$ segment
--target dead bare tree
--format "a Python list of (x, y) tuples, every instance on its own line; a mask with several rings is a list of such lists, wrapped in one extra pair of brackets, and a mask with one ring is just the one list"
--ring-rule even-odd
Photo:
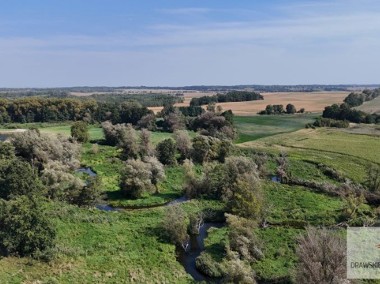
[(334, 284), (351, 283), (346, 280), (346, 250), (344, 240), (327, 229), (317, 229), (312, 227), (308, 227), (304, 236), (299, 237), (299, 244), (296, 250), (299, 261), (296, 274), (296, 283), (321, 284)]

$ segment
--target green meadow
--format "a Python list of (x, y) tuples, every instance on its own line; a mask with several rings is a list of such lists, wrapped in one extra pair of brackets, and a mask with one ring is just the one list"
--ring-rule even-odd
[(242, 143), (262, 138), (271, 136), (282, 133), (286, 133), (293, 132), (300, 129), (303, 129), (307, 123), (311, 123), (317, 115), (315, 114), (297, 114), (293, 115), (265, 115), (247, 116), (235, 117), (234, 122), (239, 134), (239, 138), (236, 143)]

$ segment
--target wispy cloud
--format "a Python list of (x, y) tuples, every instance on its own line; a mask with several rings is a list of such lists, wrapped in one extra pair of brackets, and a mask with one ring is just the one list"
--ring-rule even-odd
[(188, 7), (189, 8), (184, 8), (166, 9), (159, 9), (158, 11), (165, 14), (176, 15), (189, 15), (204, 14), (212, 12), (213, 10), (208, 8), (204, 8)]

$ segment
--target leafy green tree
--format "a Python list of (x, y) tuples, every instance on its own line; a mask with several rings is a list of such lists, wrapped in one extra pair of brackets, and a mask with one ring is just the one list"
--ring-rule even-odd
[(138, 138), (136, 130), (133, 128), (131, 124), (127, 124), (124, 131), (123, 131), (121, 136), (121, 140), (118, 146), (122, 149), (122, 155), (123, 159), (135, 159), (139, 157), (139, 149)]
[(179, 247), (181, 247), (185, 250), (187, 249), (189, 242), (189, 236), (187, 232), (188, 224), (187, 216), (184, 210), (180, 206), (177, 205), (168, 207), (163, 221), (161, 225), (164, 234), (171, 242)]
[(230, 141), (228, 140), (223, 140), (220, 142), (218, 156), (218, 160), (220, 163), (224, 163), (226, 159), (231, 151), (232, 145)]
[(121, 171), (120, 184), (120, 189), (128, 196), (134, 198), (139, 198), (143, 197), (145, 193), (152, 191), (151, 174), (151, 169), (149, 164), (139, 160), (129, 159), (125, 164)]
[(176, 163), (176, 156), (175, 158), (176, 152), (176, 145), (173, 139), (169, 138), (162, 141), (157, 145), (156, 149), (158, 158), (161, 163), (165, 165), (175, 165)]
[(43, 208), (37, 200), (29, 198), (25, 196), (21, 196), (11, 201), (0, 201), (0, 251), (5, 255), (32, 256), (39, 256), (45, 253), (53, 248), (55, 244), (55, 239), (56, 233), (54, 227)]
[(176, 108), (175, 107), (174, 111), (169, 113), (165, 116), (164, 117), (164, 121), (165, 129), (170, 132), (175, 132), (173, 131), (184, 129), (185, 127), (185, 118), (183, 114)]
[(74, 176), (68, 167), (56, 161), (51, 161), (46, 164), (43, 171), (42, 170), (40, 178), (47, 191), (47, 197), (53, 200), (58, 200), (65, 201), (73, 204), (76, 198), (85, 185), (83, 181), (78, 177)]
[(79, 142), (84, 143), (88, 142), (90, 137), (89, 134), (88, 130), (88, 126), (87, 122), (83, 121), (76, 121), (71, 127), (71, 136)]
[(102, 128), (107, 145), (114, 146), (118, 145), (121, 141), (123, 133), (125, 130), (125, 125), (121, 124), (119, 124), (113, 125), (110, 121), (106, 121), (102, 123)]
[(204, 164), (202, 163), (208, 160), (209, 153), (211, 149), (211, 146), (207, 137), (199, 135), (201, 136), (198, 136), (194, 137), (192, 141), (193, 143), (192, 159), (197, 163)]
[(154, 113), (150, 113), (142, 117), (138, 122), (138, 127), (142, 129), (144, 128), (147, 129), (151, 131), (155, 131), (157, 127), (156, 124), (156, 117)]
[(12, 144), (7, 142), (0, 142), (0, 159), (9, 160), (15, 158), (15, 150)]
[(140, 133), (139, 142), (139, 152), (141, 157), (149, 156), (153, 156), (155, 151), (151, 142), (151, 132), (146, 129), (142, 129)]
[(184, 160), (189, 158), (190, 156), (192, 146), (191, 139), (187, 131), (183, 130), (178, 130), (174, 132), (174, 135), (173, 135), (176, 142), (177, 149), (179, 152), (181, 156), (181, 160)]
[(223, 194), (223, 199), (225, 200), (228, 210), (234, 214), (243, 217), (258, 220), (262, 217), (261, 214), (263, 207), (263, 196), (259, 178), (259, 173), (256, 164), (250, 159), (243, 157), (228, 157), (224, 165)]
[(18, 159), (14, 159), (6, 163), (3, 161), (0, 166), (0, 198), (8, 200), (16, 197), (22, 195), (32, 196), (36, 194), (41, 194), (43, 191), (43, 187), (38, 177), (29, 164)]
[(78, 205), (79, 206), (83, 206), (88, 207), (95, 206), (100, 201), (102, 193), (101, 188), (101, 178), (98, 176), (94, 176), (96, 177), (91, 177), (87, 180), (86, 184), (80, 191), (77, 197), (75, 198), (74, 203)]
[(155, 187), (157, 195), (159, 192), (158, 183), (163, 180), (165, 179), (165, 170), (163, 165), (154, 157), (146, 157), (144, 161), (149, 165), (151, 174), (150, 173), (151, 180), (151, 184)]
[(289, 114), (295, 114), (297, 112), (296, 107), (292, 104), (287, 104), (286, 109), (286, 113)]

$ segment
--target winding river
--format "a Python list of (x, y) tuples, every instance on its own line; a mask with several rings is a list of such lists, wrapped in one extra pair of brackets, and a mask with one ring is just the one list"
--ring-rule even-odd
[(8, 139), (9, 137), (9, 135), (8, 134), (0, 133), (0, 142), (2, 142)]
[(217, 279), (207, 276), (198, 271), (196, 267), (196, 260), (199, 255), (203, 252), (205, 248), (204, 245), (204, 241), (207, 237), (208, 231), (211, 227), (220, 228), (224, 226), (224, 223), (207, 222), (201, 227), (198, 235), (191, 235), (189, 247), (187, 251), (181, 250), (183, 249), (178, 250), (178, 256), (177, 260), (184, 266), (186, 272), (192, 276), (196, 281), (205, 281), (209, 282), (213, 281), (217, 281)]
[[(178, 255), (177, 259), (184, 267), (186, 272), (192, 276), (196, 281), (207, 281), (209, 282), (216, 279), (207, 276), (198, 271), (196, 267), (196, 259), (201, 253), (204, 249), (204, 241), (208, 234), (207, 232), (211, 227), (220, 228), (224, 226), (224, 223), (206, 222), (200, 229), (198, 235), (191, 235), (188, 249), (185, 251), (181, 249), (177, 250)], [(96, 206), (97, 209), (105, 211), (120, 211), (133, 210), (144, 209), (142, 208), (129, 208), (113, 207), (107, 204), (100, 204)], [(188, 199), (185, 195), (169, 202), (165, 204), (156, 205), (144, 208), (146, 209), (158, 207), (171, 206), (182, 203), (188, 201)], [(82, 167), (77, 170), (77, 172), (89, 174), (87, 175), (91, 176), (96, 176), (96, 174), (91, 168), (87, 167)]]

